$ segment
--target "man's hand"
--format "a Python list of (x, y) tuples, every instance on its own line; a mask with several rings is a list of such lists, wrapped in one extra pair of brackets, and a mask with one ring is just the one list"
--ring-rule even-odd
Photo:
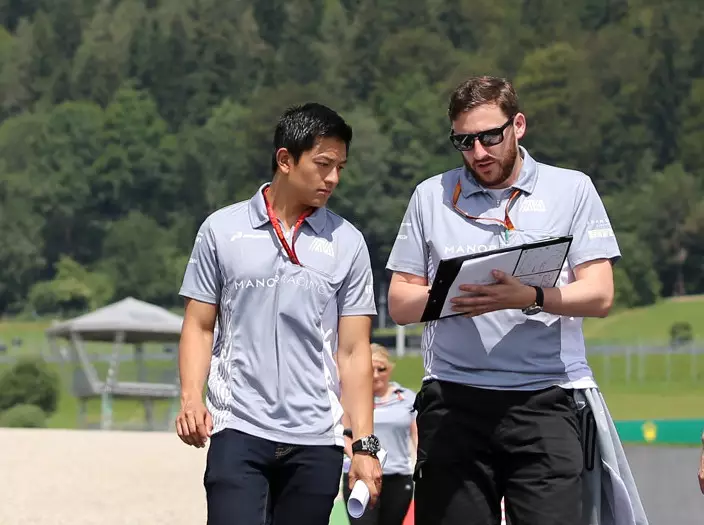
[(176, 419), (176, 423), (177, 434), (184, 443), (199, 448), (203, 448), (211, 435), (213, 427), (212, 419), (210, 414), (202, 400), (194, 400), (182, 401), (181, 409)]
[(534, 288), (523, 284), (516, 278), (495, 269), (492, 273), (497, 282), (489, 285), (460, 285), (460, 290), (467, 293), (451, 299), (453, 305), (453, 311), (465, 314), (466, 317), (473, 317), (494, 311), (508, 309), (523, 309), (533, 304), (536, 298), (536, 292)]
[(349, 487), (351, 491), (357, 480), (362, 480), (367, 486), (370, 495), (369, 508), (374, 507), (381, 491), (382, 481), (382, 470), (378, 459), (368, 454), (357, 453), (353, 455), (349, 472)]

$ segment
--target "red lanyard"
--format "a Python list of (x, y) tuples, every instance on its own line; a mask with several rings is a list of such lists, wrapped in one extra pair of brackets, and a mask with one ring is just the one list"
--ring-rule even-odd
[(453, 207), (456, 211), (465, 217), (472, 220), (479, 220), (494, 221), (503, 225), (505, 229), (506, 235), (508, 235), (508, 231), (516, 229), (512, 222), (509, 215), (509, 208), (514, 199), (520, 194), (520, 190), (516, 189), (514, 190), (509, 198), (505, 208), (505, 216), (504, 220), (494, 218), (473, 216), (468, 214), (459, 208), (457, 205), (461, 191), (461, 183), (458, 181), (453, 194), (453, 202), (452, 200)]
[(283, 232), (281, 226), (267, 197), (269, 186), (262, 190), (268, 216), (279, 241), (286, 252), (291, 262), (300, 266), (302, 266), (294, 250), (295, 237), (302, 224), (307, 217), (313, 213), (313, 209), (306, 210), (297, 220), (292, 231), (291, 240), (291, 246), (287, 241)]

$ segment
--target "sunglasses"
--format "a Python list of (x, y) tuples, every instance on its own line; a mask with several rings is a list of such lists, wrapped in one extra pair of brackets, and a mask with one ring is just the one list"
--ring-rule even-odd
[(508, 119), (508, 121), (500, 127), (484, 131), (474, 134), (457, 134), (452, 131), (450, 135), (450, 140), (453, 146), (459, 151), (469, 151), (473, 149), (475, 141), (478, 140), (483, 147), (488, 147), (497, 145), (504, 141), (504, 130), (513, 122), (515, 115)]

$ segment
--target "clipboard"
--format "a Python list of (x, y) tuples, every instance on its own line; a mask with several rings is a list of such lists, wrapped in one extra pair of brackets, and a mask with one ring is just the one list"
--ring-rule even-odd
[[(573, 236), (561, 236), (530, 243), (478, 253), (469, 254), (441, 260), (431, 287), (427, 303), (420, 321), (424, 322), (458, 316), (464, 314), (452, 312), (448, 314), (448, 301), (461, 293), (456, 289), (461, 283), (488, 284), (495, 281), (490, 276), (491, 270), (498, 268), (516, 277), (525, 284), (546, 287), (554, 287), (558, 280), (573, 240)], [(454, 282), (461, 276), (464, 267), (466, 273), (471, 273), (476, 280), (458, 283)]]

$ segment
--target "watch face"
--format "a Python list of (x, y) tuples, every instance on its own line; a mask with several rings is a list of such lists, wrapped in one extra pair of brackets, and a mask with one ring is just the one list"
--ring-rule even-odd
[(542, 310), (543, 309), (539, 306), (537, 305), (533, 305), (523, 310), (524, 315), (534, 315), (541, 312)]
[(380, 449), (380, 444), (378, 438), (374, 435), (370, 435), (365, 438), (365, 450), (366, 450), (372, 453), (377, 453)]

